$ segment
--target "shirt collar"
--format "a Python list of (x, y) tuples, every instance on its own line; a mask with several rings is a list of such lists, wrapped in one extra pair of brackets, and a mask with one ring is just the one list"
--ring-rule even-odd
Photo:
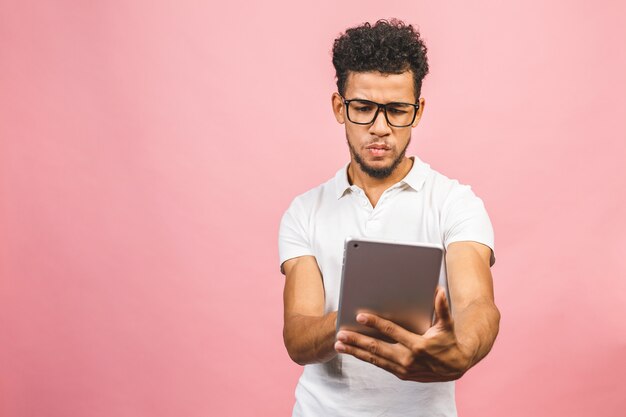
[(411, 169), (407, 175), (400, 181), (407, 184), (416, 191), (420, 191), (424, 184), (428, 176), (430, 168), (429, 164), (425, 163), (416, 156), (410, 156), (414, 161), (413, 165)]
[(341, 198), (351, 186), (348, 180), (347, 170), (349, 163), (347, 163), (340, 169), (338, 171), (335, 176), (335, 187), (336, 195), (337, 199)]
[[(409, 157), (414, 160), (412, 168), (400, 182), (406, 184), (417, 192), (421, 189), (427, 177), (430, 166), (422, 161), (416, 156)], [(338, 171), (335, 176), (335, 190), (337, 199), (341, 198), (351, 187), (351, 186), (348, 180), (347, 169), (349, 162), (340, 169)]]

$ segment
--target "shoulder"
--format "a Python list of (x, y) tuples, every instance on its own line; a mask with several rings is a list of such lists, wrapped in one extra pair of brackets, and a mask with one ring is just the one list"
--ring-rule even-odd
[(331, 178), (325, 182), (302, 193), (293, 198), (289, 207), (288, 211), (292, 210), (300, 212), (305, 212), (309, 213), (320, 207), (320, 206), (337, 199), (338, 189), (342, 186), (339, 178), (342, 173), (342, 168)]
[(423, 163), (421, 169), (425, 179), (423, 188), (425, 193), (429, 195), (436, 204), (441, 207), (457, 200), (475, 196), (470, 185), (464, 184), (458, 180), (447, 176), (430, 167), (428, 164)]
[(313, 250), (311, 246), (312, 234), (315, 228), (315, 213), (319, 211), (319, 207), (324, 205), (323, 201), (330, 201), (334, 193), (334, 184), (332, 179), (322, 184), (296, 196), (291, 202), (289, 206), (283, 214), (280, 222), (279, 231), (279, 250), (281, 261), (281, 266), (285, 260), (304, 255), (313, 255)]
[(322, 200), (331, 193), (332, 183), (332, 179), (330, 181), (317, 186), (306, 191), (294, 197), (291, 202), (289, 209), (309, 211), (313, 209)]

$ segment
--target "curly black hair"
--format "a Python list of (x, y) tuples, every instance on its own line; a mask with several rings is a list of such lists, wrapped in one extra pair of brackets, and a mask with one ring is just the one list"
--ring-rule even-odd
[(396, 19), (386, 20), (380, 19), (373, 26), (368, 22), (356, 27), (350, 28), (334, 40), (332, 61), (336, 71), (337, 85), (339, 93), (343, 96), (345, 92), (347, 78), (350, 72), (363, 72), (376, 71), (386, 74), (400, 74), (410, 69), (413, 74), (416, 100), (420, 97), (422, 81), (428, 72), (427, 49), (417, 30), (411, 25)]

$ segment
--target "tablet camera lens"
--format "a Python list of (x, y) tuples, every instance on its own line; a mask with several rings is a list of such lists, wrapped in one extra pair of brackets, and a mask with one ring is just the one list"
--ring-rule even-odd
[(354, 246), (356, 248), (358, 248), (359, 245), (355, 243)]

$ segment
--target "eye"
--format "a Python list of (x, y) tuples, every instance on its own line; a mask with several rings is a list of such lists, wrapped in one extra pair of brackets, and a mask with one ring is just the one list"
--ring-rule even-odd
[(393, 103), (387, 106), (387, 108), (389, 113), (396, 115), (403, 115), (408, 113), (413, 110), (411, 106), (401, 103)]

